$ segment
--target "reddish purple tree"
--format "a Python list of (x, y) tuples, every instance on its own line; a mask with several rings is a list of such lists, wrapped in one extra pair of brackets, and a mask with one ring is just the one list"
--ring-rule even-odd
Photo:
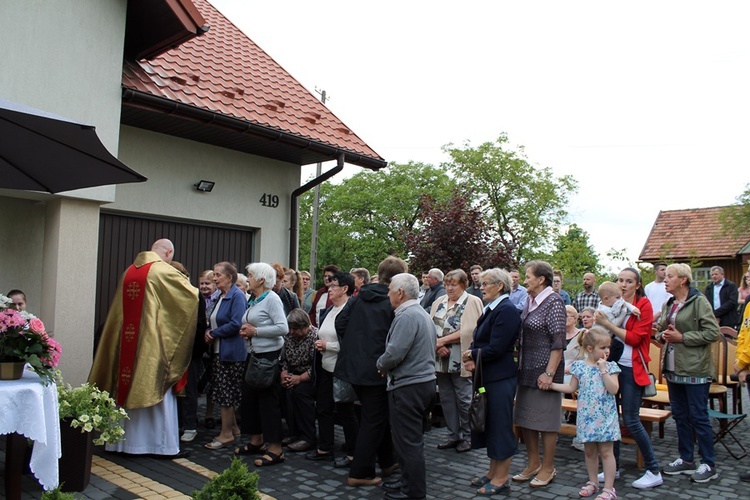
[(446, 272), (458, 268), (468, 271), (471, 265), (478, 264), (485, 269), (495, 267), (506, 268), (515, 267), (515, 263), (503, 244), (502, 246), (479, 209), (471, 205), (470, 196), (457, 190), (447, 201), (441, 203), (436, 201), (427, 195), (422, 196), (420, 202), (420, 219), (415, 229), (404, 237), (405, 246), (409, 256), (410, 270), (415, 273), (426, 271), (432, 268), (438, 268)]

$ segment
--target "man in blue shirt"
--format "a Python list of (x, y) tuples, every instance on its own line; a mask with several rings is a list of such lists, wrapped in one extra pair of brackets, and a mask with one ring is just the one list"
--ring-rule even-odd
[(512, 279), (512, 288), (509, 297), (510, 300), (520, 312), (522, 311), (526, 305), (528, 295), (527, 290), (524, 286), (520, 285), (520, 275), (518, 269), (513, 269), (509, 271), (509, 273)]
[(565, 305), (571, 305), (571, 300), (570, 296), (567, 292), (562, 289), (563, 281), (562, 272), (559, 270), (553, 270), (553, 281), (552, 286), (553, 290), (557, 293), (563, 298)]

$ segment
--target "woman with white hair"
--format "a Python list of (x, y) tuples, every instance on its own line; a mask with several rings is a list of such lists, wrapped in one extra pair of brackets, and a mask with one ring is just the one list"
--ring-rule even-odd
[[(284, 342), (284, 337), (289, 331), (283, 304), (277, 294), (270, 292), (276, 283), (277, 273), (273, 267), (265, 263), (252, 263), (246, 267), (249, 287), (253, 296), (244, 315), (240, 335), (247, 340), (248, 350), (254, 357), (270, 360), (279, 359)], [(256, 389), (243, 384), (242, 409), (242, 427), (250, 436), (250, 443), (234, 451), (236, 455), (263, 453), (262, 457), (254, 461), (255, 466), (266, 466), (278, 464), (285, 460), (282, 448), (282, 431), (280, 406), (281, 388), (278, 378), (269, 387), (265, 389)], [(263, 442), (268, 443), (267, 450)]]
[(483, 300), (488, 305), (477, 323), (470, 348), (463, 352), (462, 359), (467, 370), (475, 372), (477, 362), (481, 361), (481, 378), (474, 377), (483, 384), (487, 401), (485, 432), (472, 432), (471, 445), (473, 449), (486, 448), (490, 463), (489, 472), (470, 481), (471, 486), (478, 488), (477, 494), (487, 496), (508, 492), (510, 488), (509, 472), (512, 456), (518, 453), (517, 440), (513, 430), (513, 402), (517, 385), (517, 365), (513, 353), (520, 332), (521, 322), (520, 313), (508, 297), (513, 283), (509, 272), (495, 268), (484, 271), (480, 275)]

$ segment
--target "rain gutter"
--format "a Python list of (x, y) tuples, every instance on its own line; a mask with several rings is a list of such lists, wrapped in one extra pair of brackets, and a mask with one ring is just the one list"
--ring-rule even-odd
[(303, 193), (317, 186), (343, 170), (345, 159), (345, 154), (341, 153), (338, 158), (336, 166), (293, 191), (291, 195), (290, 228), (289, 268), (297, 269), (298, 263), (298, 254), (297, 249), (299, 238), (298, 216), (299, 212), (299, 202), (298, 197)]

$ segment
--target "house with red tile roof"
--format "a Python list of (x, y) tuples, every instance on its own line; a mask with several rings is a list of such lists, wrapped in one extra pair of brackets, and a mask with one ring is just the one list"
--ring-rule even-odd
[(639, 257), (639, 261), (652, 263), (660, 261), (672, 262), (701, 263), (693, 266), (695, 286), (702, 290), (710, 281), (710, 267), (717, 265), (724, 268), (726, 277), (739, 284), (750, 260), (750, 235), (734, 235), (724, 229), (720, 221), (720, 213), (731, 207), (713, 207), (707, 208), (660, 211)]
[(54, 10), (39, 2), (9, 0), (0, 45), (6, 48), (0, 78), (0, 97), (92, 125), (108, 150), (125, 164), (148, 178), (147, 182), (76, 190), (58, 195), (3, 189), (0, 179), (0, 210), (11, 215), (0, 228), (0, 240), (5, 241), (0, 266), (0, 285), (26, 291), (29, 309), (42, 317), (66, 350), (61, 365), (66, 379), (75, 384), (88, 375), (94, 331), (105, 318), (121, 273), (137, 254), (158, 238), (169, 237), (175, 244), (175, 259), (183, 263), (193, 277), (222, 259), (236, 262), (241, 268), (254, 260), (290, 264), (296, 240), (296, 196), (312, 186), (300, 186), (301, 165), (336, 160), (336, 170), (345, 163), (376, 170), (387, 166), (383, 158), (207, 0), (130, 0), (126, 2), (59, 0)]

